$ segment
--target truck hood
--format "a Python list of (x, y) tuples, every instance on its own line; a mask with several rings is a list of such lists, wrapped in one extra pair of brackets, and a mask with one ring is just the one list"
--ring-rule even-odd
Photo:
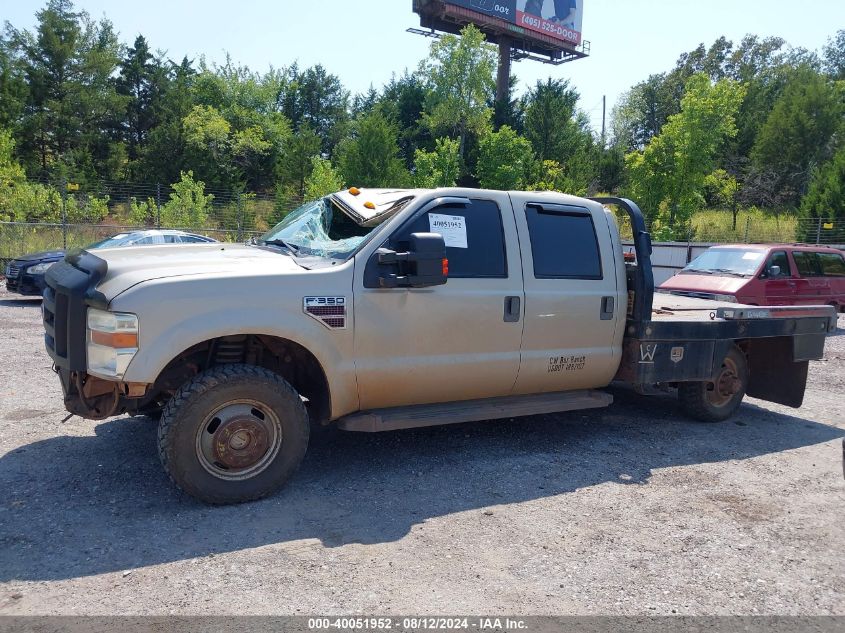
[(189, 245), (180, 244), (96, 249), (95, 256), (106, 261), (108, 267), (106, 275), (97, 288), (109, 300), (133, 286), (148, 280), (195, 275), (224, 274), (228, 273), (232, 276), (253, 276), (287, 274), (302, 272), (303, 268), (296, 264), (292, 257), (280, 251), (238, 244), (225, 243)]
[(677, 274), (659, 285), (660, 290), (678, 290), (719, 294), (735, 294), (751, 280), (743, 277), (697, 274)]

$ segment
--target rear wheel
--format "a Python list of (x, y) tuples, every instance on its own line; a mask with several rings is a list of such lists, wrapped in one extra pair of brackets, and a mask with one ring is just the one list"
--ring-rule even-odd
[(741, 350), (734, 346), (728, 352), (714, 381), (681, 383), (678, 388), (678, 396), (681, 404), (686, 413), (697, 420), (705, 422), (719, 422), (728, 419), (739, 407), (745, 394), (748, 381), (747, 361)]
[(260, 498), (274, 492), (287, 481), (299, 465), (307, 448), (309, 433), (308, 415), (298, 394), (284, 379), (266, 369), (248, 365), (232, 364), (213, 368), (200, 374), (180, 389), (165, 407), (159, 426), (159, 455), (164, 467), (176, 485), (189, 494), (205, 502), (216, 504), (237, 503)]

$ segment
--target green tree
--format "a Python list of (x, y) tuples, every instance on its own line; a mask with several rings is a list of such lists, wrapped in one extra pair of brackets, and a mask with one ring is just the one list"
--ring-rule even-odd
[[(841, 229), (845, 228), (845, 145), (843, 145), (829, 162), (814, 171), (807, 195), (803, 198), (800, 208), (799, 216), (806, 220), (831, 220), (839, 230), (836, 234), (841, 235)], [(805, 241), (815, 241), (817, 235), (816, 222), (806, 222), (801, 225), (805, 227), (804, 235), (799, 237)]]
[(415, 153), (415, 170), (413, 176), (414, 186), (422, 188), (453, 187), (460, 175), (460, 168), (459, 141), (445, 138), (436, 138), (434, 150), (429, 152), (418, 148)]
[(303, 123), (285, 146), (279, 161), (277, 171), (282, 188), (290, 191), (293, 196), (302, 199), (306, 194), (307, 182), (312, 172), (314, 165), (314, 157), (319, 155), (321, 144), (321, 140), (315, 131)]
[(15, 199), (19, 194), (20, 189), (27, 186), (25, 174), (23, 169), (13, 156), (15, 143), (11, 133), (7, 130), (0, 128), (0, 221), (18, 221), (19, 212), (16, 208)]
[(633, 152), (626, 156), (626, 164), (628, 168), (630, 197), (639, 201), (655, 227), (659, 229), (658, 236), (668, 238), (674, 235), (688, 235), (690, 215), (703, 203), (702, 192), (706, 176), (713, 171), (717, 152), (724, 140), (736, 134), (735, 116), (743, 97), (744, 88), (734, 80), (724, 79), (712, 84), (706, 73), (699, 73), (689, 78), (679, 113), (671, 116), (659, 135), (641, 152)]
[(122, 151), (111, 137), (114, 122), (119, 120), (124, 110), (125, 99), (116, 93), (114, 75), (119, 61), (120, 44), (110, 22), (105, 19), (95, 23), (85, 12), (75, 12), (71, 0), (49, 0), (46, 8), (36, 12), (37, 24), (35, 34), (10, 28), (12, 43), (20, 57), (23, 73), (30, 88), (26, 108), (20, 124), (20, 152), (28, 173), (45, 177), (60, 175), (56, 168), (61, 163), (63, 167), (61, 172), (83, 182), (97, 177), (114, 178), (113, 170), (120, 162), (111, 160), (111, 154)]
[(116, 91), (127, 98), (125, 114), (122, 125), (128, 144), (127, 152), (129, 160), (137, 161), (151, 131), (157, 124), (160, 113), (162, 97), (166, 88), (167, 75), (160, 60), (153, 56), (146, 40), (142, 35), (137, 35), (133, 46), (128, 48), (120, 64), (120, 74), (116, 83)]
[(827, 161), (834, 150), (832, 142), (836, 131), (842, 128), (843, 114), (843, 89), (825, 78), (813, 68), (805, 65), (795, 70), (759, 132), (752, 153), (753, 166), (758, 170), (772, 173), (771, 186), (785, 193), (784, 198), (787, 203), (795, 205), (806, 191), (813, 167)]
[(173, 192), (169, 196), (169, 200), (161, 207), (161, 220), (163, 226), (190, 228), (200, 228), (204, 226), (207, 220), (211, 204), (214, 198), (213, 194), (205, 194), (205, 182), (194, 180), (193, 171), (180, 173), (180, 180), (172, 185)]
[(16, 53), (15, 48), (9, 40), (0, 35), (0, 128), (10, 129), (19, 122), (23, 114), (27, 100), (29, 88), (24, 76), (21, 61)]
[(719, 168), (715, 170), (704, 179), (704, 194), (706, 201), (710, 204), (730, 209), (732, 214), (732, 230), (736, 231), (737, 227), (739, 183), (735, 177), (723, 169)]
[(490, 132), (480, 140), (477, 168), (477, 174), (480, 186), (487, 189), (514, 190), (523, 189), (530, 180), (534, 160), (530, 141), (520, 136), (508, 126), (503, 126), (496, 132)]
[(585, 138), (590, 136), (589, 131), (585, 129), (585, 121), (576, 119), (576, 107), (579, 96), (576, 90), (570, 87), (567, 80), (554, 80), (550, 78), (545, 81), (539, 81), (527, 94), (524, 99), (525, 104), (524, 135), (531, 143), (538, 160), (547, 160), (566, 161), (584, 144)]
[(381, 113), (378, 108), (362, 116), (353, 123), (352, 135), (339, 144), (336, 152), (337, 166), (347, 184), (360, 187), (402, 187), (410, 181), (410, 175), (399, 155), (398, 136), (398, 127)]
[(306, 180), (305, 191), (305, 199), (309, 200), (313, 200), (341, 190), (345, 186), (342, 177), (338, 171), (334, 169), (330, 161), (322, 158), (318, 156), (314, 156), (312, 160), (312, 168), (311, 173)]
[(835, 36), (829, 39), (823, 50), (825, 71), (835, 80), (845, 80), (845, 29), (839, 29)]
[[(540, 165), (545, 161), (549, 161), (561, 169), (561, 174), (555, 178), (556, 188), (575, 194), (586, 194), (595, 179), (599, 152), (590, 129), (587, 115), (577, 111), (578, 92), (568, 86), (568, 81), (548, 79), (537, 83), (524, 98), (525, 112), (524, 125), (526, 138), (530, 141)], [(539, 182), (546, 182), (545, 177), (541, 177)]]
[(427, 126), (423, 124), (422, 117), (424, 112), (427, 89), (422, 79), (417, 74), (410, 74), (406, 71), (401, 78), (393, 77), (389, 83), (385, 86), (378, 102), (378, 106), (383, 114), (396, 123), (399, 128), (399, 140), (400, 152), (409, 168), (413, 166), (415, 151), (419, 148), (429, 146), (432, 141), (432, 136)]
[(488, 104), (493, 102), (495, 88), (494, 73), (496, 66), (496, 54), (486, 42), (484, 34), (472, 24), (462, 30), (460, 36), (446, 35), (431, 44), (429, 57), (420, 64), (420, 72), (427, 80), (428, 94), (423, 120), (434, 135), (456, 135), (460, 139), (459, 154), (464, 157), (467, 135), (471, 133), (480, 136), (490, 127), (492, 110)]
[(283, 84), (277, 94), (277, 105), (295, 129), (304, 125), (315, 131), (322, 143), (321, 150), (329, 154), (343, 135), (348, 119), (349, 94), (337, 76), (327, 72), (323, 66), (318, 64), (301, 72), (296, 63), (286, 70)]
[(142, 150), (138, 162), (129, 164), (130, 176), (136, 180), (168, 183), (178, 180), (181, 172), (189, 169), (190, 153), (186, 143), (183, 121), (190, 112), (194, 104), (192, 88), (197, 74), (188, 58), (183, 58), (179, 64), (168, 61), (164, 69), (163, 94), (161, 99), (158, 123), (150, 130), (146, 145)]

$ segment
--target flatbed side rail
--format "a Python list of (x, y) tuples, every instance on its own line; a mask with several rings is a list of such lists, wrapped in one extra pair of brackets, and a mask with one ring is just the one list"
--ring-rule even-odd
[(634, 245), (637, 259), (637, 277), (634, 284), (634, 303), (632, 313), (628, 319), (629, 323), (628, 334), (639, 333), (641, 326), (651, 319), (653, 303), (654, 285), (654, 280), (651, 262), (652, 246), (650, 235), (646, 228), (644, 217), (638, 206), (632, 201), (628, 199), (615, 197), (595, 197), (590, 199), (604, 205), (612, 205), (622, 208), (629, 216), (632, 228)]

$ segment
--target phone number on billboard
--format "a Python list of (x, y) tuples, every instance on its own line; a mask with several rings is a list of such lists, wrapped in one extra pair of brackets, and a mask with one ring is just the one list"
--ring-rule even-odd
[(521, 21), (530, 28), (552, 34), (564, 39), (575, 41), (578, 39), (578, 33), (561, 25), (538, 18), (529, 14), (524, 14)]

